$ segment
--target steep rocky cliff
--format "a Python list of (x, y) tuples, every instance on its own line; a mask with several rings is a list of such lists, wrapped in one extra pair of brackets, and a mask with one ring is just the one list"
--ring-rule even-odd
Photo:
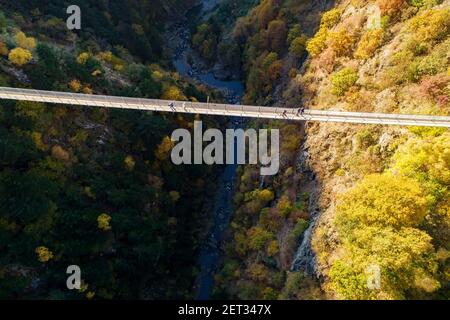
[[(323, 288), (335, 297), (348, 298), (401, 298), (429, 296), (434, 293), (436, 297), (448, 294), (448, 264), (449, 196), (448, 192), (450, 160), (449, 155), (450, 137), (447, 129), (422, 129), (410, 127), (396, 127), (329, 124), (312, 124), (308, 126), (305, 147), (308, 153), (307, 163), (317, 175), (320, 196), (317, 200), (320, 217), (312, 235), (312, 249), (309, 242), (304, 242), (297, 255), (297, 264), (312, 267), (323, 280)], [(320, 29), (308, 43), (307, 48), (311, 55), (302, 74), (291, 81), (290, 86), (298, 86), (303, 91), (302, 102), (310, 108), (354, 111), (448, 115), (450, 110), (450, 5), (449, 1), (339, 1), (333, 9), (323, 16)], [(409, 188), (417, 181), (421, 192), (417, 200), (427, 199), (427, 210), (416, 220), (394, 224), (381, 217), (383, 213), (393, 216), (402, 209), (395, 206), (411, 195), (411, 191), (400, 194), (393, 190), (376, 194), (383, 188), (381, 180), (371, 184), (370, 180), (383, 179), (388, 175), (392, 179), (412, 179), (405, 182)], [(365, 271), (371, 263), (380, 266), (381, 288), (375, 291), (364, 288), (368, 276)], [(428, 250), (414, 250), (415, 243), (407, 243), (406, 228), (415, 228), (428, 240), (421, 244)], [(399, 237), (395, 245), (386, 239), (382, 247), (392, 252), (382, 252), (376, 246), (379, 236), (388, 230)], [(362, 234), (365, 227), (377, 229), (368, 240), (363, 240), (368, 234)], [(365, 221), (373, 208), (379, 216), (374, 221)], [(356, 192), (362, 188), (375, 196), (366, 198)], [(418, 206), (405, 211), (405, 219), (413, 215)], [(363, 216), (352, 221), (360, 204)], [(340, 219), (344, 217), (355, 224), (351, 227)], [(395, 267), (388, 264), (395, 261)]]

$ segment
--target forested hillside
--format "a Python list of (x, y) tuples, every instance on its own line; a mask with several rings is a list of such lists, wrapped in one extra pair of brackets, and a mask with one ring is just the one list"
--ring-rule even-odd
[[(3, 0), (0, 3), (3, 9), (13, 13), (12, 19), (27, 18), (26, 24), (21, 26), (25, 29), (29, 28), (38, 33), (40, 37), (49, 37), (51, 41), (72, 42), (73, 33), (68, 31), (65, 22), (67, 18), (66, 8), (73, 4), (79, 5), (82, 13), (83, 28), (79, 35), (85, 43), (81, 45), (101, 46), (106, 44), (112, 46), (124, 46), (135, 56), (147, 62), (159, 62), (162, 56), (165, 45), (162, 35), (166, 23), (180, 18), (196, 1), (192, 0), (177, 1), (173, 0), (133, 0), (123, 1), (119, 0), (103, 1), (80, 0), (75, 2), (56, 0), (43, 1), (39, 0), (11, 1)], [(92, 36), (103, 39), (101, 44), (92, 40)]]
[[(273, 180), (263, 179), (249, 167), (243, 168), (235, 204), (236, 210), (226, 248), (227, 258), (222, 272), (218, 279), (222, 286), (217, 295), (247, 298), (293, 298), (304, 299), (322, 297), (349, 299), (373, 299), (448, 298), (450, 203), (449, 185), (450, 159), (450, 138), (448, 129), (438, 129), (330, 124), (308, 124), (303, 138), (301, 127), (292, 124), (262, 123), (253, 125), (282, 126), (282, 170)], [(450, 110), (450, 1), (339, 1), (333, 2), (263, 0), (245, 16), (238, 19), (228, 37), (223, 37), (225, 43), (237, 43), (247, 84), (244, 102), (262, 104), (348, 111), (431, 114), (448, 115)], [(311, 255), (297, 257), (302, 261), (300, 272), (289, 272), (293, 257), (312, 215), (320, 217), (313, 229)], [(381, 271), (381, 288), (376, 290), (368, 289), (367, 282), (374, 267)], [(313, 281), (303, 274), (305, 267), (313, 270), (322, 290), (319, 294)]]
[[(192, 129), (194, 116), (73, 107), (1, 100), (0, 111), (0, 299), (60, 298), (65, 299), (134, 299), (192, 298), (200, 241), (207, 228), (207, 212), (219, 168), (212, 166), (173, 166), (169, 158), (173, 143), (169, 137), (174, 128)], [(262, 177), (257, 166), (240, 166), (234, 189), (234, 210), (222, 246), (221, 268), (215, 275), (214, 298), (266, 299), (449, 299), (450, 189), (450, 134), (448, 129), (323, 123), (299, 123), (257, 120), (245, 124), (253, 128), (280, 128), (280, 168), (279, 175)], [(219, 78), (242, 78), (247, 88), (242, 103), (327, 110), (442, 115), (450, 115), (450, 0), (241, 0), (223, 0), (205, 19), (193, 27), (190, 43)], [(138, 1), (78, 1), (83, 13), (83, 30), (69, 32), (65, 24), (67, 1), (0, 1), (0, 86), (183, 100), (220, 100), (219, 94), (182, 78), (172, 68), (162, 35), (166, 25), (178, 22), (195, 1), (158, 0)], [(80, 290), (68, 291), (65, 286), (67, 265), (82, 266), (83, 284)], [(377, 269), (381, 280), (379, 289), (367, 286)], [(204, 117), (205, 125), (220, 126), (218, 118)]]
[[(317, 272), (325, 278), (323, 288), (334, 297), (352, 299), (372, 299), (449, 298), (449, 264), (450, 196), (449, 192), (450, 152), (450, 137), (448, 129), (407, 128), (374, 126), (360, 126), (314, 125), (309, 128), (306, 145), (310, 153), (310, 163), (321, 179), (322, 185), (321, 205), (323, 212), (313, 237), (313, 249), (316, 255)], [(304, 91), (303, 102), (314, 108), (330, 108), (353, 111), (449, 115), (450, 108), (450, 1), (343, 1), (323, 16), (320, 29), (306, 47), (312, 56), (303, 75), (294, 80)], [(369, 290), (365, 285), (368, 276), (367, 269), (375, 265), (380, 269), (381, 285), (380, 290)], [(380, 8), (381, 18), (378, 22), (378, 16), (373, 4)]]
[[(204, 227), (198, 221), (207, 221), (203, 214), (208, 203), (203, 200), (213, 188), (214, 167), (201, 166), (189, 167), (173, 166), (169, 159), (172, 143), (169, 136), (174, 128), (191, 128), (193, 117), (162, 115), (151, 113), (51, 105), (31, 102), (2, 101), (0, 112), (0, 299), (81, 299), (142, 298), (153, 299), (190, 297), (196, 273), (197, 246)], [(215, 95), (184, 81), (174, 72), (169, 71), (154, 62), (160, 59), (163, 46), (157, 35), (173, 12), (168, 8), (170, 2), (146, 1), (132, 2), (116, 1), (81, 1), (86, 29), (73, 33), (65, 29), (65, 5), (60, 1), (1, 1), (0, 24), (0, 86), (8, 86), (90, 93), (173, 99), (205, 100), (206, 94)], [(65, 288), (68, 265), (81, 266), (83, 283), (80, 290), (70, 291)]]

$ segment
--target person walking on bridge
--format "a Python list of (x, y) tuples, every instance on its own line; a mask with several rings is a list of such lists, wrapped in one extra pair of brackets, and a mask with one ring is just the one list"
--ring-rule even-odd
[(305, 109), (304, 107), (300, 107), (297, 112), (297, 116), (300, 116), (298, 115), (303, 116), (304, 115)]

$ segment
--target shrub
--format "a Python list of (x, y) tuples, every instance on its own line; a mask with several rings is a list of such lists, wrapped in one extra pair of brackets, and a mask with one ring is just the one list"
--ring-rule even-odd
[(248, 246), (250, 249), (257, 250), (262, 250), (266, 245), (273, 237), (272, 233), (260, 227), (253, 227), (247, 231), (248, 241)]
[(332, 93), (338, 96), (341, 96), (345, 94), (356, 82), (358, 78), (358, 76), (355, 70), (350, 68), (345, 68), (333, 74), (331, 81), (332, 83)]
[(272, 257), (278, 254), (279, 250), (279, 245), (277, 240), (272, 240), (267, 247), (267, 255), (270, 257)]
[(408, 76), (409, 80), (414, 81), (419, 81), (423, 76), (428, 75), (435, 75), (439, 73), (444, 72), (448, 64), (448, 58), (439, 49), (435, 49), (431, 54), (422, 58), (416, 58), (409, 66), (408, 71)]
[(268, 69), (268, 76), (271, 81), (274, 81), (280, 78), (282, 73), (283, 65), (282, 61), (280, 60), (278, 60), (273, 63), (272, 63)]
[(428, 76), (424, 77), (421, 81), (421, 86), (420, 91), (424, 96), (428, 96), (436, 99), (442, 96), (450, 96), (450, 76), (443, 74), (432, 76)]
[(38, 257), (38, 260), (41, 262), (45, 263), (52, 259), (54, 257), (52, 252), (46, 247), (42, 246), (38, 247), (37, 247), (35, 251)]
[(247, 272), (250, 278), (255, 281), (266, 281), (269, 277), (269, 271), (267, 267), (263, 264), (259, 263), (253, 263), (247, 268)]
[(26, 35), (22, 32), (17, 32), (15, 36), (14, 37), (17, 46), (23, 48), (23, 49), (32, 50), (35, 48), (36, 48), (36, 40), (32, 37), (26, 37)]
[(294, 39), (302, 35), (301, 25), (297, 24), (290, 28), (288, 33), (287, 40), (288, 44), (291, 44)]
[(177, 101), (186, 100), (186, 98), (179, 88), (175, 86), (169, 86), (169, 87), (165, 89), (162, 95), (161, 99), (168, 100), (173, 100)]
[(278, 209), (281, 216), (286, 218), (287, 217), (288, 217), (291, 212), (293, 208), (292, 204), (288, 197), (285, 195), (283, 195), (280, 199), (277, 205), (277, 209)]
[(79, 80), (75, 79), (71, 81), (70, 80), (69, 87), (70, 89), (75, 92), (79, 92), (81, 90), (82, 86), (81, 82)]
[(354, 37), (350, 34), (344, 29), (340, 29), (339, 31), (335, 32), (329, 32), (328, 35), (327, 41), (328, 41), (331, 48), (333, 49), (337, 56), (342, 56), (347, 55), (350, 53), (355, 41)]
[(450, 8), (439, 9), (427, 10), (420, 14), (410, 20), (409, 25), (409, 30), (414, 33), (414, 37), (420, 42), (429, 42), (438, 41), (444, 39), (450, 32)]
[(32, 58), (32, 54), (29, 50), (21, 48), (15, 48), (9, 52), (8, 58), (10, 62), (16, 65), (21, 66), (27, 64)]
[(327, 28), (328, 29), (334, 27), (339, 21), (342, 14), (342, 12), (339, 8), (335, 8), (328, 11), (323, 14), (321, 20), (321, 27)]
[(307, 43), (306, 49), (311, 56), (314, 57), (318, 56), (326, 47), (326, 44), (328, 33), (327, 29), (321, 27), (314, 37), (310, 39)]
[(357, 146), (361, 149), (366, 149), (371, 146), (377, 143), (377, 138), (372, 134), (371, 130), (367, 129), (363, 129), (357, 133), (356, 138)]
[(295, 239), (299, 239), (300, 236), (305, 232), (309, 225), (308, 221), (307, 221), (303, 219), (299, 219), (296, 224), (293, 230), (291, 231), (290, 236), (291, 236)]
[(390, 16), (395, 16), (399, 13), (402, 8), (406, 4), (406, 0), (378, 0), (377, 3), (380, 9), (383, 16), (387, 15)]
[(79, 54), (77, 58), (78, 59), (76, 59), (79, 64), (86, 64), (86, 63), (88, 60), (90, 56), (89, 53), (85, 52), (80, 54)]
[(105, 213), (103, 213), (97, 217), (98, 228), (103, 231), (107, 231), (111, 229), (110, 222), (112, 217)]
[(259, 200), (265, 204), (266, 204), (274, 199), (274, 195), (273, 191), (272, 191), (268, 189), (264, 189), (260, 191), (259, 191), (257, 196), (258, 200)]
[(307, 37), (303, 35), (296, 37), (291, 43), (289, 50), (289, 52), (293, 54), (294, 56), (298, 57), (302, 56), (306, 49)]
[(375, 52), (380, 46), (382, 43), (384, 35), (384, 29), (373, 29), (375, 30), (370, 30), (365, 33), (359, 42), (358, 47), (355, 53), (355, 57), (358, 59), (364, 60), (372, 57)]
[(262, 66), (264, 70), (268, 70), (268, 69), (274, 62), (278, 60), (278, 54), (275, 52), (269, 52), (264, 58), (262, 61)]
[(60, 160), (65, 161), (69, 161), (70, 159), (70, 154), (62, 147), (58, 145), (56, 145), (52, 147), (51, 152), (52, 156), (57, 159)]

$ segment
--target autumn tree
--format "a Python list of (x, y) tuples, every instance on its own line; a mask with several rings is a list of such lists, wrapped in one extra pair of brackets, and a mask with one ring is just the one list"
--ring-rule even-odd
[(171, 137), (165, 136), (162, 141), (158, 146), (155, 152), (155, 154), (156, 158), (162, 161), (162, 160), (166, 160), (169, 156), (172, 149), (174, 145), (174, 142), (169, 138)]
[[(414, 228), (403, 228), (396, 230), (391, 227), (383, 228), (362, 226), (354, 231), (354, 240), (345, 244), (345, 253), (338, 259), (334, 261), (329, 273), (330, 279), (330, 287), (341, 299), (404, 299), (408, 296), (419, 291), (431, 293), (441, 286), (436, 278), (437, 267), (434, 249), (429, 235), (422, 231)], [(372, 272), (373, 267), (379, 268), (381, 281), (379, 289), (372, 289), (368, 286), (369, 278), (375, 276)]]
[(171, 100), (178, 101), (187, 100), (183, 93), (182, 92), (178, 87), (174, 86), (169, 86), (169, 87), (165, 89), (161, 97), (161, 99), (167, 100)]
[(333, 74), (331, 78), (332, 86), (332, 93), (336, 95), (341, 96), (345, 94), (356, 82), (358, 78), (358, 76), (355, 70), (350, 68), (345, 68)]
[(382, 43), (384, 35), (384, 29), (374, 29), (372, 30), (368, 30), (362, 37), (355, 52), (355, 57), (362, 60), (366, 59), (371, 58), (377, 49), (379, 48)]
[(16, 33), (14, 37), (17, 47), (24, 48), (22, 49), (33, 50), (35, 47), (36, 49), (36, 40), (32, 37), (27, 37), (24, 33), (20, 31), (21, 32)]
[(301, 57), (304, 53), (306, 49), (307, 37), (303, 35), (302, 35), (293, 39), (289, 48), (289, 52), (293, 54), (293, 55), (297, 57)]
[(329, 32), (328, 35), (328, 39), (329, 45), (333, 50), (336, 54), (338, 56), (342, 56), (350, 54), (352, 48), (354, 44), (354, 38), (348, 31), (344, 29), (341, 29), (335, 32)]
[[(427, 208), (428, 202), (421, 187), (416, 180), (388, 174), (377, 174), (367, 176), (364, 180), (348, 191), (342, 198), (338, 207), (337, 222), (343, 231), (361, 224), (363, 225), (374, 226), (411, 227), (418, 226), (423, 220), (427, 212)], [(351, 236), (347, 231), (344, 233)]]
[(42, 246), (38, 247), (37, 247), (35, 251), (38, 257), (38, 260), (43, 263), (45, 263), (51, 260), (54, 256), (52, 252), (46, 247)]
[(111, 229), (110, 221), (112, 220), (111, 216), (105, 213), (103, 213), (97, 217), (98, 228), (103, 231), (107, 231)]
[(8, 57), (9, 61), (16, 65), (21, 66), (26, 64), (31, 61), (32, 57), (32, 53), (29, 50), (21, 48), (15, 48), (10, 51)]

